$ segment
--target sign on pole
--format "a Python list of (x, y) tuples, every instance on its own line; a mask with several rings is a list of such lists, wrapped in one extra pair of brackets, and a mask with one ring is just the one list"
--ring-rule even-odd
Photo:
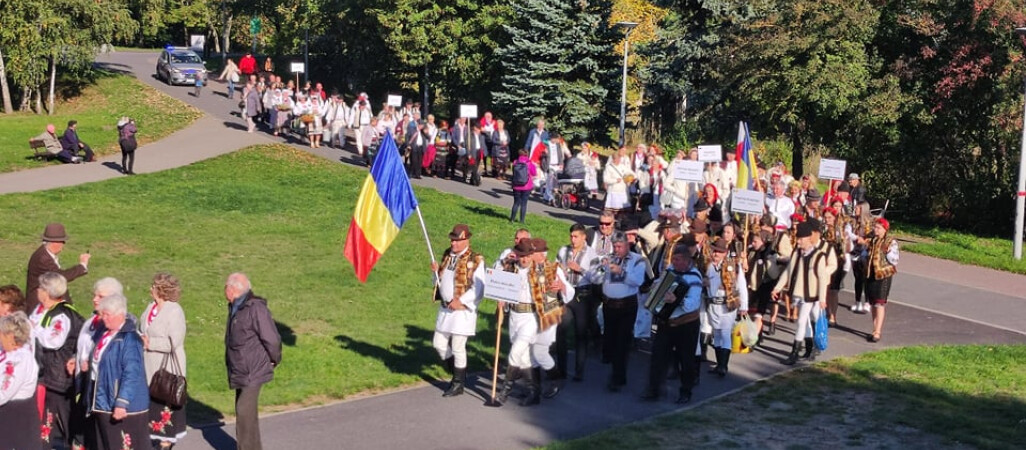
[(820, 163), (818, 176), (820, 179), (843, 180), (845, 179), (846, 164), (846, 160), (825, 159), (821, 159)]
[(699, 161), (706, 162), (718, 162), (722, 160), (723, 151), (721, 145), (700, 145), (698, 148), (698, 153)]
[(765, 205), (765, 193), (755, 190), (740, 189), (733, 191), (730, 203), (732, 212), (735, 213), (759, 215), (763, 213)]
[(704, 181), (703, 172), (703, 164), (701, 161), (683, 160), (677, 162), (674, 166), (674, 179), (683, 181), (701, 183)]
[(261, 29), (261, 21), (259, 17), (254, 16), (250, 22), (250, 30), (252, 35), (260, 34)]
[(305, 71), (305, 64), (302, 62), (291, 62), (290, 65), (290, 72), (293, 73), (304, 73)]
[(520, 275), (516, 273), (488, 268), (485, 275), (485, 286), (484, 297), (496, 300), (512, 302), (518, 302), (520, 297), (522, 282)]
[(205, 45), (205, 35), (199, 34), (190, 35), (190, 49), (196, 52), (203, 52)]
[(460, 118), (474, 118), (478, 117), (477, 105), (465, 104), (460, 104)]
[(401, 107), (402, 105), (402, 96), (400, 95), (388, 95), (387, 100), (387, 105), (390, 106), (397, 107)]

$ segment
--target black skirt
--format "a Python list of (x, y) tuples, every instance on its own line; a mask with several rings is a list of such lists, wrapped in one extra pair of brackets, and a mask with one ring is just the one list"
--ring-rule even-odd
[(131, 414), (121, 421), (113, 421), (112, 414), (95, 412), (92, 415), (97, 431), (99, 448), (106, 449), (151, 449), (152, 447), (147, 427), (148, 423), (148, 414), (144, 413)]
[(866, 283), (866, 295), (869, 301), (872, 302), (878, 300), (888, 300), (889, 292), (891, 288), (891, 284), (893, 277), (887, 277), (879, 280), (870, 278)]
[(151, 439), (173, 443), (175, 443), (186, 435), (186, 413), (184, 408), (172, 408), (158, 401), (151, 399), (149, 408), (148, 421), (149, 430)]
[(0, 407), (0, 450), (25, 449), (37, 449), (42, 448), (42, 443), (40, 431), (41, 424), (36, 395), (34, 394), (31, 398), (10, 401)]

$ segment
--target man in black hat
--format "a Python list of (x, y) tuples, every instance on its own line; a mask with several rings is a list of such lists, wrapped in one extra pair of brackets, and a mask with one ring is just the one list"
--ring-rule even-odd
[(748, 293), (747, 284), (740, 259), (728, 257), (728, 247), (722, 238), (718, 238), (711, 244), (712, 258), (705, 272), (708, 322), (712, 330), (712, 340), (717, 362), (716, 368), (711, 371), (723, 378), (727, 374), (732, 342), (732, 333), (738, 311), (743, 316), (748, 314)]
[(467, 224), (457, 224), (449, 234), (451, 245), (443, 255), (441, 265), (432, 261), (432, 270), (436, 277), (436, 298), (440, 303), (432, 344), (452, 374), (451, 384), (443, 396), (449, 397), (463, 394), (466, 376), (467, 360), (466, 343), (468, 338), (476, 334), (477, 314), (477, 307), (483, 296), (484, 290), (485, 265), (483, 256), (470, 250), (470, 239), (472, 235)]
[(84, 275), (88, 272), (89, 252), (79, 255), (79, 263), (63, 271), (60, 267), (58, 256), (64, 248), (67, 237), (64, 225), (60, 223), (50, 223), (45, 228), (42, 238), (42, 244), (30, 257), (27, 271), (25, 312), (29, 314), (39, 307), (39, 302), (37, 290), (39, 286), (39, 276), (48, 272), (58, 272), (69, 282)]
[(782, 292), (790, 293), (793, 303), (799, 310), (798, 320), (793, 344), (790, 354), (782, 363), (786, 365), (792, 365), (796, 363), (803, 344), (808, 347), (814, 344), (809, 332), (812, 317), (818, 316), (820, 310), (826, 307), (826, 298), (830, 277), (827, 271), (827, 257), (817, 249), (812, 239), (813, 227), (807, 222), (802, 222), (797, 226), (796, 235), (799, 249), (789, 262), (787, 268), (781, 276), (771, 294), (775, 300), (779, 298)]
[(697, 381), (697, 360), (693, 357), (699, 335), (699, 311), (701, 304), (703, 286), (702, 275), (694, 263), (690, 246), (682, 241), (673, 247), (671, 259), (672, 265), (666, 269), (665, 276), (675, 277), (676, 286), (664, 294), (665, 304), (656, 311), (659, 330), (653, 344), (648, 385), (642, 398), (651, 401), (657, 400), (661, 394), (661, 388), (668, 366), (672, 361), (674, 365), (683, 364), (683, 368), (675, 372), (680, 376), (681, 382), (677, 404), (690, 402), (692, 389)]

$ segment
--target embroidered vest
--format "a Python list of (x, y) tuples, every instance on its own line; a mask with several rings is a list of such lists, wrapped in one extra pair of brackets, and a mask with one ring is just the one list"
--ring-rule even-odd
[(886, 254), (892, 244), (893, 239), (886, 235), (882, 237), (874, 237), (869, 244), (869, 264), (867, 264), (867, 278), (879, 280), (890, 277), (896, 274), (896, 267), (888, 262), (886, 258)]
[(558, 262), (546, 261), (545, 263), (533, 265), (529, 273), (530, 288), (535, 311), (538, 319), (538, 331), (542, 332), (552, 326), (560, 323), (563, 312), (562, 304), (559, 300), (558, 295), (547, 292), (549, 284), (557, 277)]
[(740, 299), (738, 295), (736, 279), (737, 275), (736, 270), (738, 263), (737, 259), (733, 257), (726, 257), (719, 271), (721, 279), (721, 283), (725, 294), (725, 299), (726, 305), (729, 311), (735, 311), (740, 305)]
[[(452, 299), (458, 299), (465, 293), (467, 289), (473, 282), (473, 273), (479, 265), (484, 264), (483, 256), (468, 249), (463, 254), (459, 256), (454, 269), (454, 280), (453, 295)], [(452, 258), (456, 256), (451, 251), (451, 249), (447, 249), (444, 254), (437, 274), (440, 278), (445, 270), (451, 263)]]

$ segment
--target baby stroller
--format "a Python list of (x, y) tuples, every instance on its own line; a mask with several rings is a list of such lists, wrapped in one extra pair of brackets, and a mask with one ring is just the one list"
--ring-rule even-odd
[(589, 198), (588, 191), (584, 188), (584, 178), (564, 178), (563, 174), (559, 174), (557, 181), (558, 185), (554, 197), (557, 206), (567, 209), (573, 208), (583, 210), (589, 210)]

